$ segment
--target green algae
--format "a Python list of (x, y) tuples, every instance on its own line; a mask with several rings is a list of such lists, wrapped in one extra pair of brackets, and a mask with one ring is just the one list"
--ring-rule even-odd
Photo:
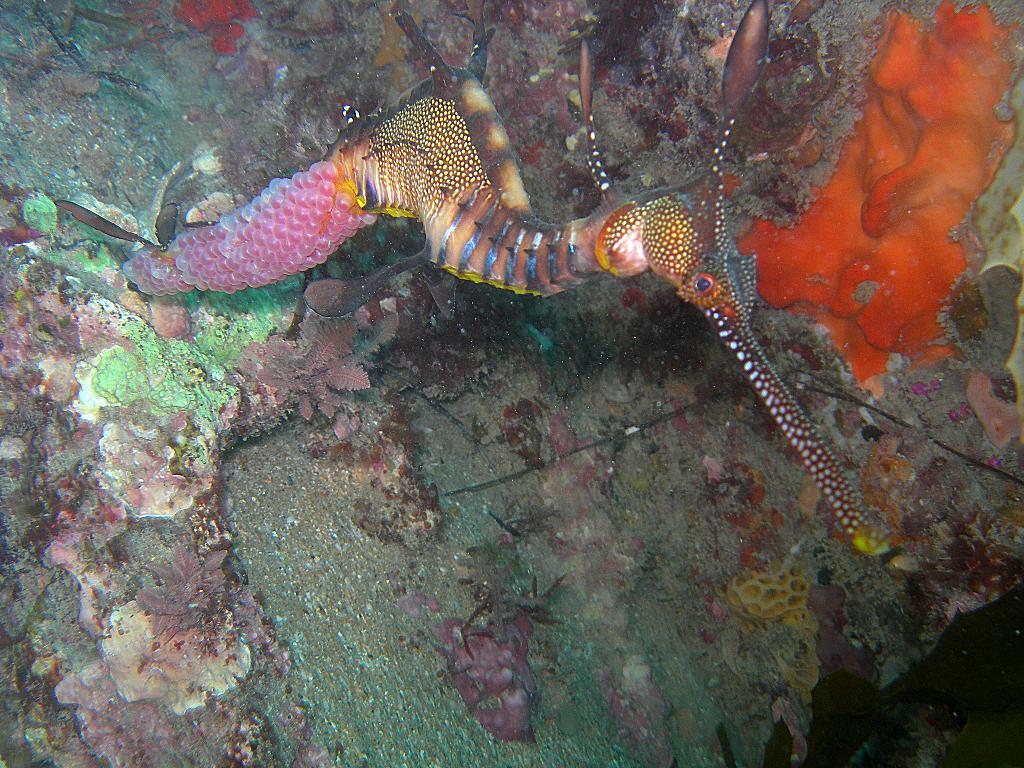
[(237, 395), (237, 387), (227, 382), (223, 364), (193, 344), (179, 340), (160, 338), (149, 325), (136, 318), (127, 318), (122, 329), (133, 342), (133, 347), (111, 347), (100, 352), (89, 362), (87, 374), (78, 376), (84, 388), (79, 399), (86, 407), (137, 407), (163, 419), (182, 411), (188, 412), (198, 427), (211, 433), (216, 430), (219, 411)]
[(56, 229), (57, 221), (57, 209), (55, 203), (48, 197), (42, 194), (38, 194), (24, 201), (22, 208), (22, 218), (26, 225), (44, 234), (50, 234)]
[(92, 247), (80, 247), (68, 249), (50, 249), (46, 254), (49, 261), (73, 273), (83, 275), (99, 275), (110, 269), (119, 270), (121, 261), (115, 257), (108, 246), (102, 242)]
[(103, 299), (95, 299), (100, 312), (115, 319), (121, 333), (129, 344), (103, 349), (76, 373), (82, 385), (77, 407), (84, 414), (97, 420), (101, 408), (128, 407), (143, 411), (163, 420), (183, 411), (188, 412), (197, 428), (211, 434), (217, 431), (220, 411), (238, 394), (238, 388), (231, 381), (231, 370), (251, 344), (263, 341), (278, 328), (293, 307), (297, 293), (297, 281), (293, 279), (272, 287), (233, 294), (208, 294), (190, 295), (183, 300), (200, 327), (193, 341), (161, 338), (147, 322), (118, 305)]
[(113, 301), (124, 288), (124, 281), (118, 277), (123, 256), (119, 246), (124, 244), (75, 221), (71, 230), (65, 229), (49, 240), (49, 246), (42, 252), (42, 257), (61, 271), (71, 286), (93, 292)]
[(44, 234), (49, 234), (57, 227), (57, 208), (53, 201), (43, 195), (35, 195), (22, 204), (22, 220), (34, 229), (38, 229)]
[(193, 315), (200, 310), (206, 312), (203, 327), (197, 331), (194, 342), (198, 351), (215, 359), (225, 366), (233, 365), (251, 343), (263, 341), (280, 326), (281, 321), (293, 311), (299, 296), (300, 278), (293, 277), (279, 283), (259, 289), (251, 289), (232, 294), (213, 292), (204, 293), (192, 292), (185, 297), (185, 305)]

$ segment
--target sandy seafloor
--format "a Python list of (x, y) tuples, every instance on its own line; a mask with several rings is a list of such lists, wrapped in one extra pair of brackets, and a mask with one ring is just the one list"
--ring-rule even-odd
[[(543, 303), (465, 284), (454, 317), (441, 317), (418, 277), (405, 277), (389, 289), (401, 315), (397, 335), (364, 361), (372, 389), (345, 395), (363, 426), (340, 450), (329, 419), (271, 410), (250, 422), (240, 419), (213, 440), (212, 482), (202, 512), (230, 532), (229, 572), (255, 594), (288, 673), (255, 671), (200, 712), (257, 712), (276, 734), (260, 752), (287, 766), (301, 740), (327, 750), (321, 764), (360, 768), (490, 766), (722, 766), (721, 723), (741, 765), (757, 765), (774, 719), (807, 729), (809, 688), (830, 651), (889, 682), (929, 647), (957, 610), (975, 609), (994, 596), (971, 579), (977, 573), (1004, 589), (1020, 580), (1024, 543), (1020, 444), (997, 450), (963, 406), (968, 373), (981, 370), (1012, 392), (1003, 364), (1013, 342), (1018, 278), (1003, 268), (976, 276), (978, 329), (954, 355), (923, 369), (895, 366), (877, 399), (857, 387), (822, 330), (800, 316), (762, 307), (754, 323), (774, 362), (837, 449), (851, 478), (879, 477), (914, 534), (901, 560), (863, 557), (829, 533), (832, 525), (796, 459), (704, 323), (653, 278), (592, 285)], [(148, 229), (161, 182), (188, 208), (218, 192), (245, 200), (272, 178), (306, 166), (330, 139), (340, 103), (391, 103), (415, 78), (372, 3), (295, 3), (260, 2), (237, 56), (214, 55), (208, 37), (175, 21), (171, 3), (104, 5), (106, 13), (142, 12), (125, 28), (77, 16), (58, 46), (43, 19), (60, 31), (66, 4), (0, 5), (0, 229), (15, 227), (25, 198), (90, 196)], [(96, 764), (74, 709), (57, 700), (53, 687), (97, 658), (99, 634), (79, 625), (80, 580), (43, 554), (67, 509), (59, 482), (72, 476), (107, 493), (97, 442), (103, 423), (143, 423), (153, 412), (111, 406), (98, 423), (82, 426), (75, 396), (25, 373), (61, 343), (33, 314), (16, 346), (5, 336), (2, 477), (4, 499), (1, 766)], [(543, 216), (565, 219), (596, 202), (584, 172), (582, 141), (566, 147), (567, 84), (554, 71), (572, 66), (574, 54), (558, 53), (572, 26), (523, 1), (494, 40), (491, 93), (525, 159), (524, 180)], [(532, 744), (498, 742), (474, 720), (450, 682), (433, 628), (445, 619), (488, 621), (489, 611), (473, 616), (482, 594), (503, 584), (507, 617), (564, 575), (564, 581), (542, 604), (552, 623), (534, 622), (528, 657), (536, 683)], [(59, 297), (70, 316), (99, 296), (155, 325), (153, 308), (109, 274), (84, 268), (68, 255), (97, 247), (65, 221), (49, 237), (3, 248), (5, 333), (37, 297)], [(154, 581), (151, 569), (194, 532), (195, 510), (184, 509), (163, 519), (135, 516), (126, 491), (128, 520), (108, 542), (78, 554), (110, 579), (97, 580), (99, 622)], [(832, 94), (823, 163), (802, 173), (774, 157), (751, 175), (796, 180), (783, 197), (801, 204), (829, 174), (843, 136), (856, 118), (856, 75), (865, 69), (881, 5), (843, 3), (817, 29), (846, 56), (839, 92)], [(637, 188), (702, 165), (700, 129), (674, 142), (622, 106), (644, 89), (614, 70), (619, 99), (601, 97), (613, 174)], [(729, 604), (728, 584), (762, 569), (785, 566), (833, 601), (810, 619), (757, 621)], [(935, 766), (954, 732), (952, 717), (917, 710), (894, 719), (862, 765)], [(633, 56), (650, 57), (717, 40), (717, 21), (737, 16), (730, 4), (709, 3), (679, 23), (673, 47), (647, 27)], [(360, 267), (419, 247), (417, 227), (390, 223), (346, 246)], [(464, 50), (465, 32), (439, 3), (424, 3), (415, 10), (445, 53)], [(786, 208), (754, 181), (737, 196), (735, 218)], [(215, 313), (231, 322), (232, 306), (202, 297), (153, 304), (187, 309), (194, 324)], [(274, 333), (284, 332), (299, 291), (294, 283), (271, 301)], [(677, 107), (706, 134), (716, 98)], [(296, 706), (306, 714), (308, 734), (275, 723)], [(187, 731), (195, 712), (182, 719), (157, 702), (160, 717)], [(684, 18), (691, 4), (671, 3), (658, 19)], [(146, 765), (199, 765), (165, 752)], [(66, 358), (69, 387), (85, 352)], [(708, 79), (695, 53), (685, 67)], [(565, 15), (588, 9), (566, 1), (557, 4)], [(902, 4), (927, 16), (934, 3)], [(494, 487), (452, 493), (500, 477)], [(1005, 18), (1014, 4), (994, 3)]]
[[(239, 452), (225, 466), (229, 495), (239, 534), (236, 552), (252, 583), (261, 586), (281, 638), (287, 642), (295, 662), (294, 686), (305, 700), (314, 703), (319, 736), (325, 744), (343, 744), (345, 760), (356, 766), (448, 766), (460, 755), (486, 765), (634, 765), (607, 730), (598, 691), (592, 683), (573, 679), (584, 673), (590, 653), (582, 637), (559, 648), (565, 681), (552, 680), (554, 686), (578, 682), (573, 706), (561, 722), (549, 719), (553, 712), (542, 703), (538, 710), (536, 744), (503, 746), (467, 720), (464, 705), (438, 674), (440, 657), (431, 649), (430, 614), (416, 621), (398, 608), (396, 593), (400, 586), (436, 594), (448, 614), (461, 603), (451, 586), (455, 569), (453, 557), (460, 542), (452, 541), (446, 551), (414, 557), (402, 547), (379, 543), (354, 525), (345, 490), (354, 481), (345, 467), (330, 461), (310, 461), (304, 457), (309, 429), (295, 422), (274, 436)], [(468, 508), (461, 516), (467, 523), (452, 539), (471, 541), (470, 530), (484, 528)]]

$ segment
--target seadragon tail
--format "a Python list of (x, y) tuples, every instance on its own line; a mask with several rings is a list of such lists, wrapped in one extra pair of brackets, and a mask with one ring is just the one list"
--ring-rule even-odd
[(231, 293), (244, 288), (264, 286), (322, 263), (345, 241), (359, 229), (374, 222), (377, 216), (361, 209), (356, 197), (355, 185), (346, 177), (344, 166), (326, 159), (286, 179), (274, 179), (260, 195), (214, 224), (187, 230), (170, 242), (165, 250), (146, 245), (123, 265), (124, 274), (145, 294), (164, 295), (199, 289)]

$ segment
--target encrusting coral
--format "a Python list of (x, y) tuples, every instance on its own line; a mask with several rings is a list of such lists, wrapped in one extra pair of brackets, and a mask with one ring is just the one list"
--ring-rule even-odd
[(763, 625), (772, 620), (778, 619), (795, 626), (810, 621), (807, 606), (808, 582), (798, 568), (777, 568), (739, 575), (730, 581), (725, 590), (725, 600), (746, 620), (754, 624)]
[(974, 7), (957, 12), (949, 1), (939, 6), (933, 30), (906, 14), (893, 13), (869, 70), (863, 116), (843, 149), (834, 175), (796, 226), (788, 229), (760, 219), (740, 242), (742, 252), (757, 252), (760, 294), (771, 304), (810, 315), (828, 328), (836, 345), (861, 383), (887, 370), (891, 353), (899, 353), (918, 363), (936, 359), (951, 353), (938, 317), (954, 283), (967, 266), (964, 248), (950, 237), (979, 195), (989, 185), (1013, 136), (1013, 124), (999, 119), (996, 109), (1010, 85), (1013, 67), (1008, 45), (1010, 32), (997, 24), (987, 7)]
[(783, 681), (799, 693), (802, 700), (809, 703), (811, 690), (818, 680), (819, 664), (815, 649), (815, 640), (818, 630), (817, 620), (808, 606), (809, 585), (802, 571), (797, 567), (786, 568), (780, 565), (764, 571), (747, 572), (734, 577), (725, 588), (724, 597), (748, 627), (766, 628), (770, 622), (779, 621), (791, 630), (791, 642), (772, 646), (771, 653), (779, 669)]

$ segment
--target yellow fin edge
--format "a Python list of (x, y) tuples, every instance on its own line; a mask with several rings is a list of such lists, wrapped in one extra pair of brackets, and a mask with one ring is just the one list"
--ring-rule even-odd
[(354, 198), (358, 207), (362, 210), (368, 213), (388, 215), (388, 216), (404, 218), (418, 218), (414, 212), (405, 209), (393, 207), (384, 207), (366, 208), (367, 199), (358, 193), (358, 189), (354, 181), (350, 179), (347, 179), (339, 185), (339, 189), (343, 189), (350, 193)]
[(485, 284), (497, 288), (509, 291), (521, 295), (529, 295), (542, 297), (544, 294), (534, 290), (513, 286), (506, 285), (497, 281), (483, 278), (482, 276), (472, 273), (460, 273), (457, 269), (447, 265), (441, 265), (441, 268), (445, 271), (460, 279), (480, 284)]

